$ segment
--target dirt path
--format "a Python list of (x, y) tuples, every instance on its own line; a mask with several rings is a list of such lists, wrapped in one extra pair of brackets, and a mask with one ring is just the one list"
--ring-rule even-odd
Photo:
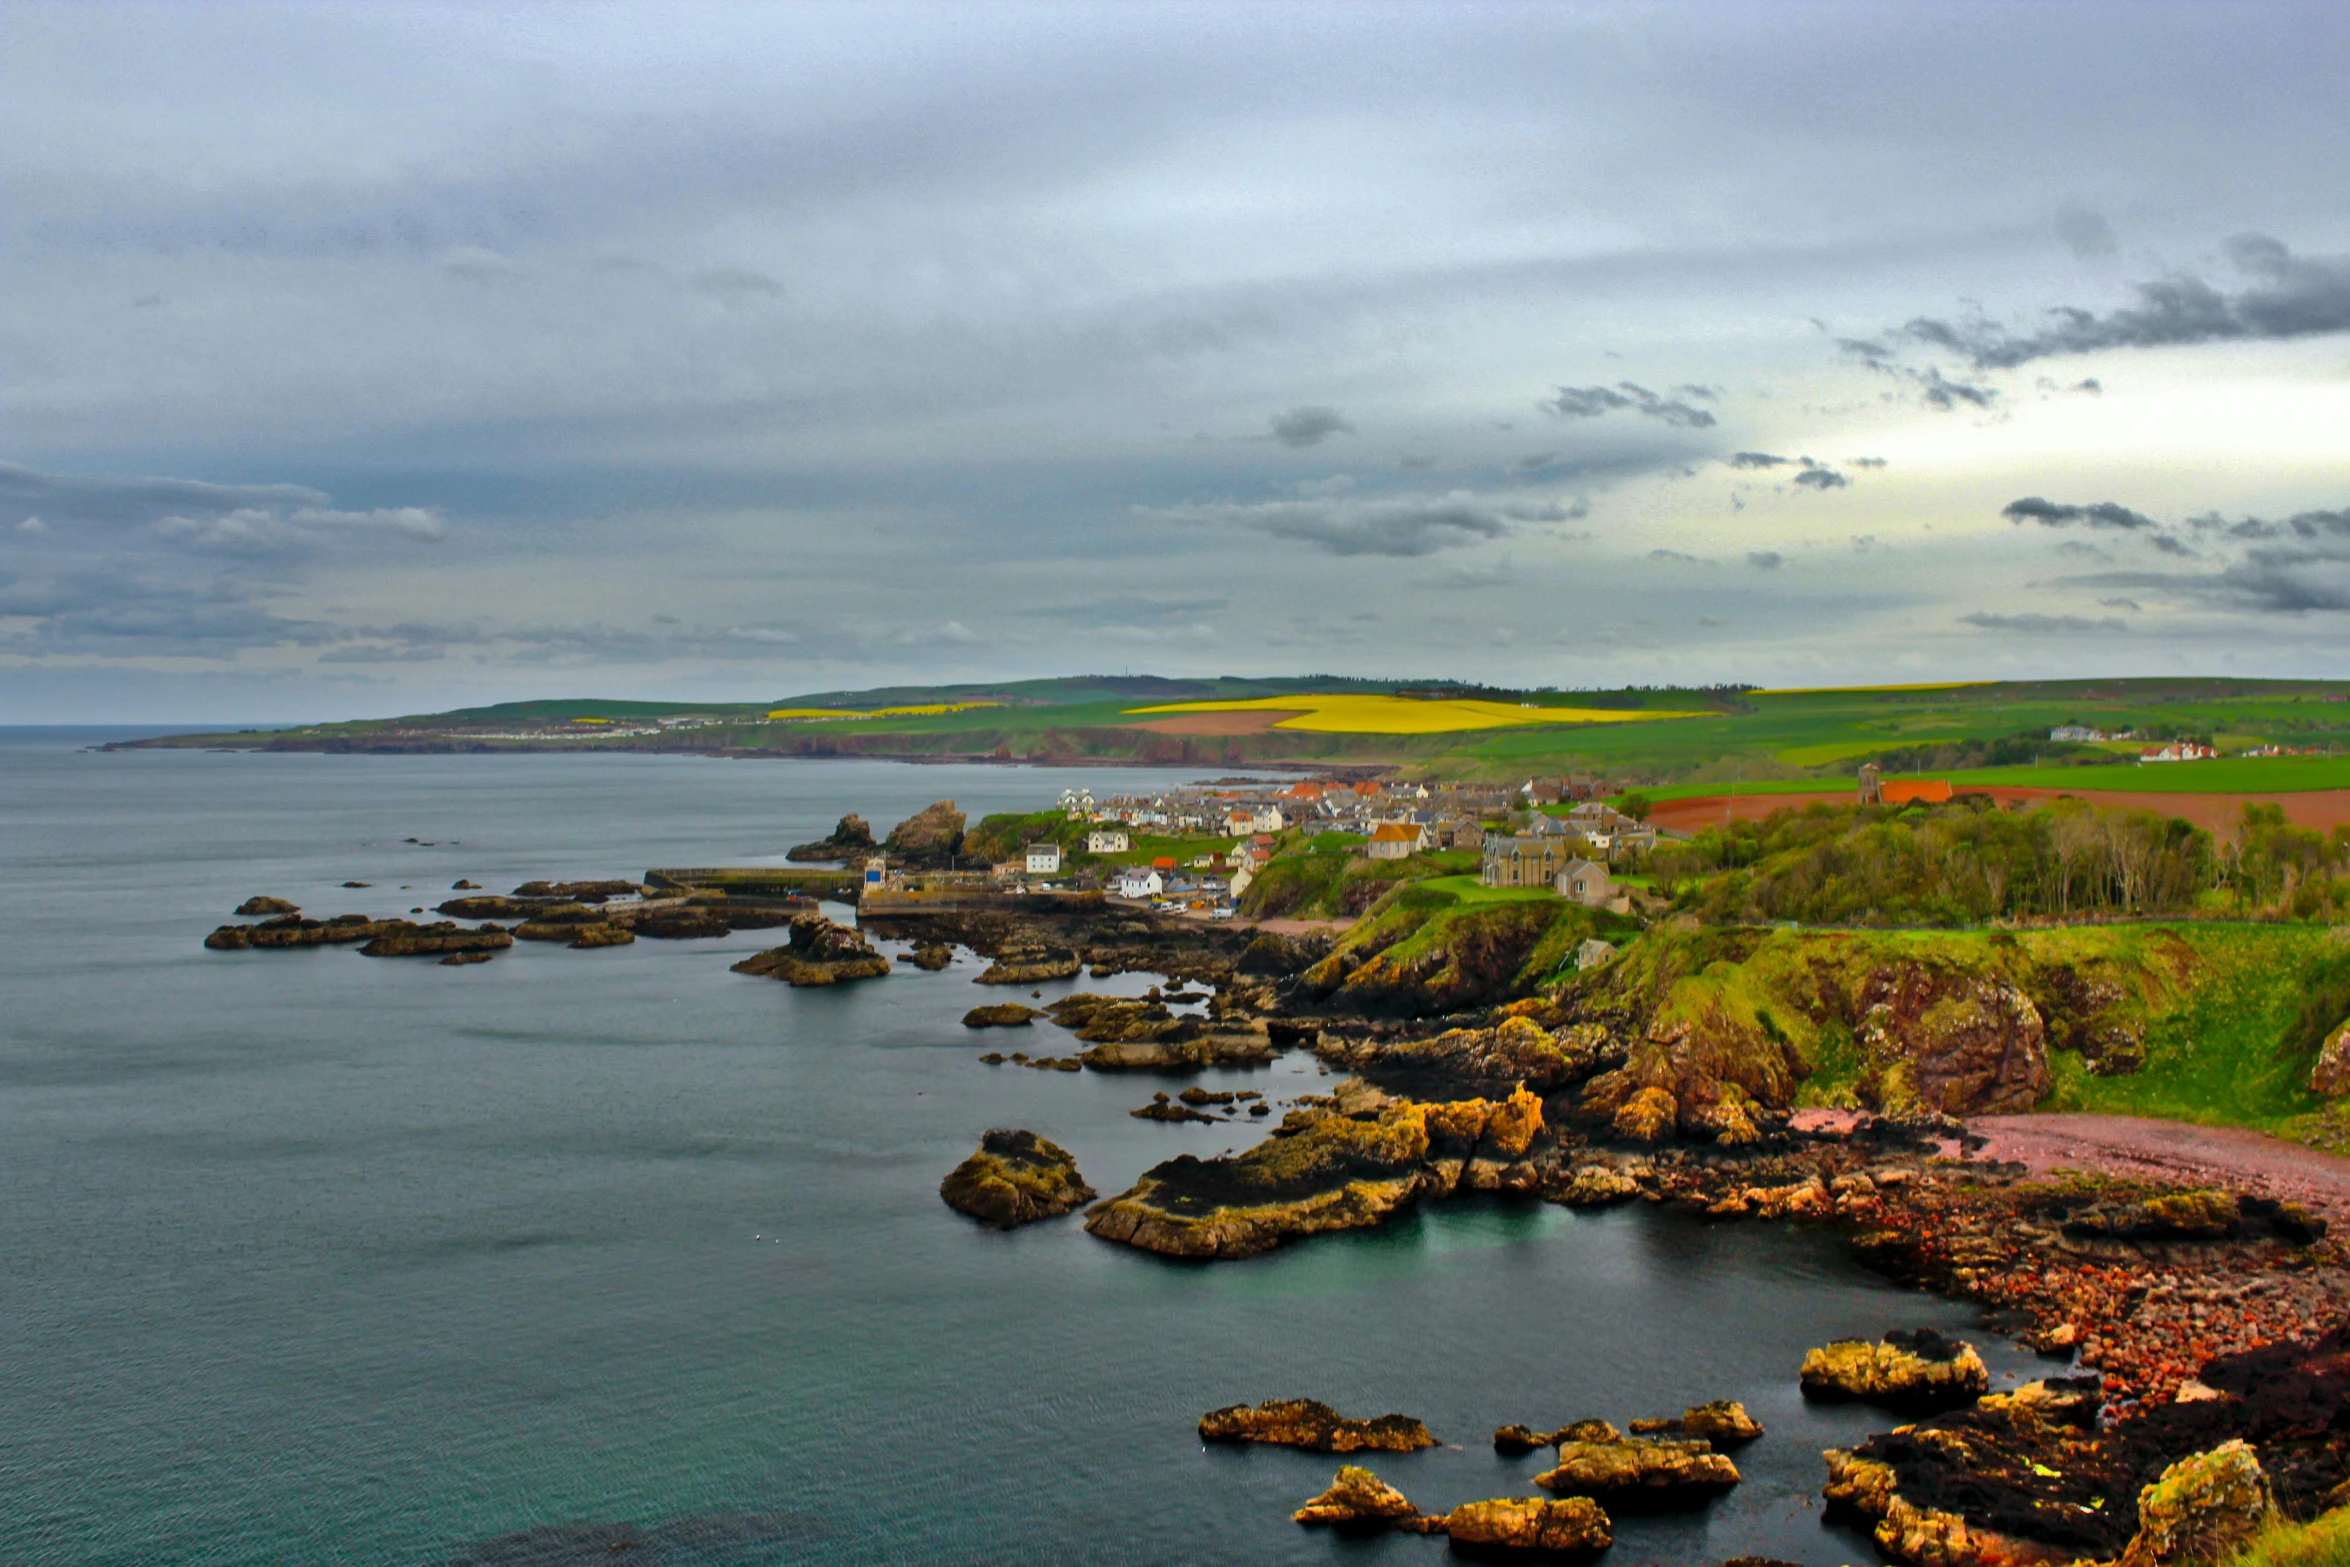
[(2022, 1162), (2037, 1175), (2063, 1166), (2191, 1184), (2222, 1184), (2259, 1189), (2336, 1216), (2350, 1216), (2350, 1159), (2243, 1129), (2199, 1126), (2153, 1119), (2085, 1114), (2034, 1114), (1974, 1119), (1968, 1126), (1990, 1142), (1972, 1156), (1979, 1159)]

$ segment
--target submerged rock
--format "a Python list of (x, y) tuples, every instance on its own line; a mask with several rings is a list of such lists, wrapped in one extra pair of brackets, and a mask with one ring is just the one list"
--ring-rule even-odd
[(1346, 1418), (1326, 1404), (1310, 1399), (1272, 1400), (1256, 1406), (1233, 1405), (1204, 1414), (1197, 1427), (1202, 1441), (1264, 1443), (1320, 1452), (1415, 1451), (1439, 1445), (1421, 1421), (1394, 1412), (1368, 1420)]
[(1017, 1003), (1004, 1003), (973, 1008), (964, 1015), (962, 1022), (965, 1027), (975, 1029), (995, 1027), (1030, 1027), (1035, 1018), (1043, 1016), (1042, 1012)]
[(1612, 1523), (1605, 1511), (1593, 1500), (1581, 1496), (1562, 1499), (1540, 1498), (1476, 1500), (1456, 1507), (1441, 1520), (1442, 1532), (1448, 1534), (1456, 1548), (1467, 1547), (1472, 1553), (1484, 1551), (1576, 1557), (1598, 1554), (1612, 1545)]
[(1880, 1342), (1840, 1341), (1808, 1351), (1799, 1374), (1804, 1396), (1822, 1401), (1853, 1400), (1899, 1406), (1929, 1407), (1969, 1402), (1989, 1390), (1989, 1372), (1972, 1345), (1949, 1339), (1929, 1328), (1912, 1333), (1890, 1332)]
[(802, 915), (792, 921), (789, 945), (760, 953), (731, 966), (733, 972), (783, 980), (796, 987), (820, 986), (887, 975), (891, 967), (858, 930), (839, 925), (821, 915)]
[(1630, 1426), (1632, 1434), (1704, 1440), (1719, 1448), (1742, 1444), (1764, 1435), (1764, 1428), (1750, 1416), (1741, 1402), (1718, 1400), (1703, 1405), (1691, 1407), (1676, 1419), (1633, 1420)]
[(929, 972), (943, 971), (952, 965), (953, 949), (948, 944), (937, 942), (921, 942), (914, 945), (908, 955), (908, 961), (918, 969)]
[(1220, 1118), (1203, 1113), (1187, 1104), (1174, 1102), (1163, 1092), (1156, 1095), (1151, 1103), (1128, 1113), (1134, 1118), (1177, 1123), (1185, 1122), (1216, 1123)]
[(646, 888), (640, 883), (618, 879), (552, 882), (534, 880), (514, 889), (513, 896), (520, 898), (536, 898), (575, 902), (598, 903), (617, 897), (645, 894)]
[(1369, 1533), (1395, 1528), (1414, 1529), (1421, 1523), (1421, 1515), (1397, 1489), (1383, 1481), (1368, 1469), (1350, 1465), (1341, 1467), (1329, 1488), (1292, 1514), (1295, 1522), (1308, 1526), (1331, 1527), (1345, 1533)]
[(208, 935), (202, 945), (211, 950), (286, 949), (369, 941), (378, 935), (413, 928), (406, 920), (375, 920), (353, 913), (322, 921), (294, 915), (277, 916), (249, 926), (221, 926)]
[(941, 1181), (940, 1196), (954, 1209), (1003, 1230), (1069, 1212), (1097, 1196), (1079, 1174), (1073, 1154), (1030, 1131), (997, 1129), (985, 1133), (976, 1152)]

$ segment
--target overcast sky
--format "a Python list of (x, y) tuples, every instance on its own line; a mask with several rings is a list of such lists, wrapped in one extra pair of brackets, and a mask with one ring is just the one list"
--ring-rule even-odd
[(1099, 671), (1456, 676), (1510, 684), (1841, 681), (2172, 672), (2344, 675), (2350, 610), (2350, 7), (2192, 4), (1169, 6), (232, 5), (0, 7), (0, 721), (285, 719), (388, 713), (539, 694), (754, 699), (835, 686)]

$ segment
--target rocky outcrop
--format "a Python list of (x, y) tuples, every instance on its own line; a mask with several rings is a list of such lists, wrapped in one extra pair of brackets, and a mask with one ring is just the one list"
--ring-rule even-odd
[(513, 936), (501, 928), (487, 925), (470, 930), (451, 922), (421, 925), (400, 921), (384, 923), (402, 928), (382, 930), (359, 949), (367, 957), (402, 957), (497, 951), (513, 946)]
[[(558, 942), (569, 942), (579, 928), (609, 923), (603, 910), (576, 903), (536, 905), (524, 922), (514, 927), (514, 933), (519, 940)], [(467, 903), (507, 900), (468, 900), (451, 900)], [(449, 904), (443, 904), (441, 912), (448, 912)]]
[(1016, 1002), (972, 1008), (962, 1019), (964, 1027), (975, 1029), (998, 1027), (1026, 1027), (1031, 1025), (1034, 1019), (1046, 1014)]
[(787, 851), (786, 859), (793, 862), (810, 862), (851, 861), (872, 855), (878, 848), (867, 822), (859, 815), (851, 813), (840, 818), (832, 833), (826, 838), (794, 846)]
[(1428, 1038), (1403, 1040), (1322, 1032), (1315, 1049), (1318, 1057), (1346, 1067), (1387, 1091), (1416, 1098), (1445, 1099), (1505, 1096), (1522, 1085), (1541, 1095), (1580, 1082), (1623, 1060), (1623, 1050), (1611, 1044), (1605, 1029), (1590, 1024), (1551, 1032), (1525, 1017), (1515, 1015), (1491, 1027), (1448, 1030)]
[(2044, 1020), (2029, 996), (2005, 975), (1915, 962), (1885, 967), (1870, 975), (1857, 1001), (1861, 1016), (1855, 1034), (1866, 1060), (1860, 1088), (1869, 1102), (1890, 1111), (1918, 1107), (1955, 1115), (2019, 1113), (2030, 1110), (2049, 1090)]
[(1052, 1003), (1044, 1011), (1059, 1025), (1071, 1029), (1080, 1040), (1099, 1043), (1151, 1042), (1195, 1037), (1207, 1028), (1205, 1021), (1195, 1016), (1177, 1016), (1159, 1000), (1107, 997), (1079, 991)]
[(912, 948), (906, 959), (916, 968), (928, 972), (943, 971), (952, 965), (953, 953), (951, 946), (938, 942), (918, 942)]
[(237, 916), (246, 917), (299, 915), (299, 907), (288, 900), (271, 896), (257, 895), (246, 900), (233, 911)]
[(796, 987), (813, 987), (882, 976), (890, 973), (890, 965), (855, 928), (844, 927), (820, 915), (803, 915), (793, 921), (789, 945), (766, 951), (732, 965), (732, 972), (781, 979)]
[(1720, 1449), (1750, 1442), (1764, 1435), (1764, 1429), (1738, 1401), (1718, 1400), (1690, 1408), (1677, 1418), (1631, 1421), (1630, 1430), (1635, 1435), (1703, 1440)]
[(2328, 1098), (2338, 1098), (2350, 1093), (2350, 1021), (2346, 1021), (2327, 1036), (2312, 1067), (2308, 1082), (2311, 1091)]
[(1320, 1401), (1306, 1399), (1273, 1400), (1256, 1406), (1235, 1405), (1208, 1412), (1197, 1424), (1202, 1441), (1272, 1444), (1319, 1452), (1348, 1453), (1363, 1451), (1411, 1452), (1439, 1445), (1421, 1421), (1394, 1412), (1367, 1420), (1347, 1418)]
[(1741, 1475), (1729, 1458), (1713, 1451), (1705, 1440), (1676, 1440), (1635, 1436), (1593, 1441), (1565, 1440), (1558, 1445), (1556, 1467), (1536, 1478), (1536, 1484), (1559, 1495), (1590, 1496), (1613, 1506), (1653, 1508), (1700, 1505), (1740, 1484)]
[(1604, 1509), (1590, 1498), (1578, 1497), (1563, 1498), (1496, 1499), (1463, 1503), (1441, 1519), (1441, 1532), (1449, 1535), (1455, 1548), (1474, 1554), (1507, 1553), (1514, 1555), (1577, 1558), (1597, 1555), (1612, 1545), (1612, 1523)]
[(967, 819), (951, 800), (936, 802), (895, 826), (884, 841), (885, 856), (896, 865), (918, 869), (946, 868), (961, 848)]
[(1542, 1430), (1519, 1424), (1502, 1427), (1494, 1433), (1493, 1444), (1496, 1451), (1508, 1456), (1516, 1456), (1545, 1447), (1554, 1447), (1566, 1442), (1618, 1442), (1623, 1434), (1605, 1420), (1586, 1419), (1555, 1430)]
[(321, 921), (287, 914), (246, 926), (229, 925), (216, 928), (202, 943), (210, 950), (284, 949), (347, 944), (370, 940), (379, 935), (411, 928), (406, 920), (378, 921), (354, 913)]
[(1330, 1486), (1294, 1513), (1294, 1522), (1311, 1527), (1331, 1527), (1343, 1533), (1366, 1534), (1391, 1529), (1417, 1530), (1423, 1517), (1399, 1491), (1363, 1467), (1342, 1465)]
[(571, 949), (584, 950), (632, 944), (636, 938), (634, 932), (626, 927), (607, 925), (572, 926), (573, 934), (568, 944)]
[(435, 907), (434, 912), (453, 918), (482, 920), (486, 919), (533, 920), (552, 910), (580, 908), (576, 901), (541, 898), (524, 898), (495, 894), (481, 894), (447, 899)]
[(1129, 1112), (1133, 1118), (1172, 1123), (1213, 1123), (1220, 1119), (1189, 1105), (1174, 1101), (1164, 1091), (1154, 1095), (1152, 1102)]
[(996, 1130), (985, 1133), (976, 1152), (941, 1181), (940, 1194), (949, 1207), (1002, 1230), (1067, 1213), (1098, 1195), (1084, 1181), (1070, 1152), (1028, 1130)]
[(1901, 1407), (1925, 1408), (1970, 1402), (1988, 1390), (1989, 1372), (1977, 1351), (1969, 1344), (1949, 1339), (1929, 1328), (1913, 1332), (1889, 1332), (1881, 1342), (1841, 1341), (1808, 1351), (1800, 1371), (1801, 1392), (1808, 1398), (1824, 1401), (1851, 1400)]
[[(689, 940), (722, 938), (730, 935), (734, 928), (723, 914), (703, 907), (686, 906), (659, 910), (640, 915), (630, 925), (637, 936), (667, 940)], [(823, 920), (821, 915), (801, 915), (791, 923), (796, 933), (798, 920)]]
[[(2100, 1202), (2073, 1210), (2063, 1221), (2063, 1234), (2077, 1240), (2110, 1240), (2134, 1243), (2213, 1242), (2234, 1238), (2243, 1230), (2243, 1215), (2233, 1193), (2206, 1189), (2165, 1194), (2137, 1201)], [(2318, 1221), (2318, 1233), (2323, 1234), (2323, 1221)]]
[(1206, 1160), (1187, 1155), (1151, 1168), (1131, 1190), (1091, 1211), (1086, 1226), (1094, 1234), (1168, 1255), (1226, 1259), (1253, 1255), (1305, 1235), (1377, 1224), (1424, 1195), (1442, 1197), (1464, 1190), (1532, 1191), (1540, 1175), (1527, 1156), (1542, 1128), (1540, 1099), (1523, 1089), (1501, 1102), (1478, 1100), (1428, 1105), (1388, 1099), (1382, 1092), (1351, 1080), (1335, 1097), (1344, 1110), (1325, 1103), (1292, 1113), (1268, 1141), (1237, 1156)]

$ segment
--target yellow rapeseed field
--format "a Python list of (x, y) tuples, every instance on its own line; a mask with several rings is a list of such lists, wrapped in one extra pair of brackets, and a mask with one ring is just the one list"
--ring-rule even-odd
[(1280, 720), (1273, 727), (1324, 733), (1423, 734), (1553, 724), (1620, 723), (1704, 716), (1694, 712), (1528, 706), (1477, 699), (1418, 700), (1381, 694), (1303, 695), (1169, 704), (1126, 710), (1131, 715), (1229, 711), (1290, 711), (1298, 715)]

